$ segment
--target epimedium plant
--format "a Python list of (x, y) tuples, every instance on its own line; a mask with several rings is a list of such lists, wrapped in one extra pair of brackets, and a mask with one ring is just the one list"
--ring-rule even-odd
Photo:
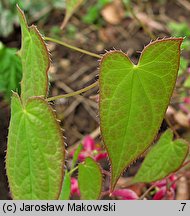
[(20, 91), (19, 86), (19, 82), (21, 81), (22, 75), (22, 68), (20, 58), (16, 55), (15, 55), (17, 50), (13, 48), (9, 48), (5, 46), (0, 42), (0, 60), (1, 58), (0, 66), (1, 70), (0, 71), (0, 92), (3, 92), (6, 100), (9, 101), (12, 94), (11, 91), (14, 90)]
[[(13, 93), (11, 103), (11, 117), (8, 138), (8, 144), (6, 158), (6, 168), (12, 199), (69, 199), (71, 192), (72, 174), (78, 169), (78, 184), (81, 199), (100, 199), (102, 190), (103, 171), (97, 160), (108, 156), (110, 163), (110, 195), (127, 197), (126, 192), (134, 199), (138, 198), (127, 189), (114, 191), (117, 182), (122, 173), (150, 147), (159, 129), (172, 94), (176, 81), (180, 60), (180, 48), (183, 38), (172, 38), (157, 40), (144, 47), (138, 64), (134, 65), (126, 54), (116, 50), (108, 52), (102, 56), (94, 54), (50, 38), (43, 38), (35, 26), (28, 27), (24, 14), (18, 6), (18, 12), (22, 33), (22, 46), (19, 54), (22, 64), (21, 94)], [(73, 158), (71, 170), (67, 171), (64, 167), (65, 161), (65, 149), (63, 135), (55, 114), (49, 102), (60, 98), (73, 96), (88, 90), (99, 84), (99, 99), (100, 121), (101, 133), (106, 151), (95, 146), (92, 142), (83, 146), (79, 145), (76, 151), (72, 153)], [(99, 81), (81, 90), (68, 94), (48, 98), (48, 71), (50, 63), (48, 50), (44, 40), (53, 41), (100, 59)], [(188, 143), (180, 138), (173, 141), (173, 133), (169, 128), (154, 146), (150, 149), (142, 165), (134, 178), (132, 183), (141, 182), (152, 183), (171, 175), (181, 168), (189, 150)], [(76, 166), (79, 158), (80, 164)]]

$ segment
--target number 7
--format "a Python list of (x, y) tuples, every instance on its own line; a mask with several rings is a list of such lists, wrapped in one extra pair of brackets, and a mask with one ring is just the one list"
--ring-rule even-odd
[(186, 203), (181, 203), (182, 206), (183, 204), (182, 211), (183, 211), (186, 205)]

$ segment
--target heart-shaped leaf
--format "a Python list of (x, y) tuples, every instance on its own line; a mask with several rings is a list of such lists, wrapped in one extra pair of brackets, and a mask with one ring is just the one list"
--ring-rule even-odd
[(100, 88), (100, 123), (102, 135), (111, 163), (111, 190), (113, 190), (116, 183), (123, 170), (129, 166), (133, 162), (149, 147), (157, 132), (163, 119), (165, 112), (170, 100), (176, 81), (180, 58), (180, 46), (182, 42), (183, 38), (175, 39), (169, 38), (171, 39), (158, 40), (148, 45), (143, 51), (138, 64), (134, 65), (130, 60), (127, 55), (119, 51), (108, 52), (102, 59), (100, 66), (100, 76), (99, 80)]
[(134, 179), (134, 182), (144, 182), (148, 183), (156, 181), (164, 178), (170, 174), (178, 170), (184, 161), (188, 153), (188, 145), (184, 140), (180, 139), (173, 141), (172, 142), (173, 134), (171, 130), (167, 130), (161, 137), (157, 144), (153, 147), (147, 155), (137, 174)]
[(20, 21), (22, 33), (22, 45), (21, 49), (19, 53), (21, 57), (23, 74), (21, 85), (21, 97), (23, 102), (25, 103), (29, 97), (34, 96), (42, 96), (46, 97), (48, 88), (48, 79), (47, 72), (49, 68), (50, 63), (48, 50), (44, 42), (42, 37), (36, 27), (33, 25), (30, 27), (28, 27), (24, 14), (21, 9), (17, 6), (18, 8), (18, 13)]
[(9, 129), (7, 153), (6, 158), (6, 168), (11, 192), (14, 199), (36, 199), (57, 199), (59, 195), (61, 188), (63, 176), (64, 152), (64, 145), (61, 131), (51, 107), (41, 97), (31, 97), (24, 106), (17, 94), (13, 94), (11, 109), (11, 120)]
[(91, 158), (86, 158), (84, 163), (80, 164), (79, 165), (79, 171), (78, 178), (79, 186), (81, 197), (81, 199), (86, 200), (94, 200), (99, 199), (102, 188), (102, 175), (101, 170), (98, 164)]

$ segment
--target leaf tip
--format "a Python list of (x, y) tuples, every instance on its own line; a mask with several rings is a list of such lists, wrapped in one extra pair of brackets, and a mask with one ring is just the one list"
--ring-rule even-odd
[(23, 22), (26, 26), (27, 28), (27, 23), (25, 15), (23, 11), (19, 6), (20, 5), (16, 4), (18, 16), (19, 16), (20, 24), (22, 25)]

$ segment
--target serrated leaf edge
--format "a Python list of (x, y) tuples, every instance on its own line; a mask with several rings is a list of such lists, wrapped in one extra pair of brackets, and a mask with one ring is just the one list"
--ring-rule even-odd
[[(84, 162), (79, 164), (79, 168), (80, 166), (84, 166), (86, 161), (86, 159), (90, 159), (94, 161), (96, 165), (99, 170), (99, 172), (101, 175), (101, 176), (102, 181), (100, 181), (100, 185), (101, 191), (100, 189), (99, 195), (97, 199), (98, 201), (100, 199), (102, 190), (103, 182), (103, 178), (104, 180), (103, 175), (102, 169), (99, 163), (95, 161), (92, 157), (86, 157)], [(79, 176), (79, 171), (78, 174)], [(80, 187), (79, 188), (80, 190)]]
[[(112, 193), (116, 185), (118, 180), (123, 173), (145, 152), (151, 146), (152, 142), (147, 146), (147, 147), (138, 157), (134, 158), (128, 166), (124, 168), (120, 175), (116, 180), (115, 182), (112, 182), (112, 177), (113, 179), (112, 172), (112, 161), (109, 155), (109, 152), (107, 147), (105, 144), (102, 131), (101, 120), (101, 114), (100, 116), (100, 129), (102, 136), (103, 144), (108, 154), (108, 155), (110, 162), (111, 177), (110, 186), (110, 193)], [(176, 40), (180, 42), (178, 46), (179, 53), (181, 53), (180, 47), (182, 42), (184, 38), (180, 37), (180, 38), (169, 37), (171, 38), (158, 39), (152, 42), (152, 41), (147, 45), (146, 45), (142, 51), (139, 59), (137, 65), (139, 64), (143, 55), (148, 47), (160, 42), (164, 42)], [(128, 56), (127, 54), (120, 50), (114, 50), (116, 49), (110, 51), (106, 51), (106, 53), (102, 55), (102, 58), (100, 59), (99, 74), (99, 85), (100, 87), (101, 75), (101, 65), (105, 58), (107, 58), (110, 54), (117, 53), (124, 55), (133, 65), (135, 65)], [(177, 80), (177, 76), (180, 64), (180, 56), (179, 54), (178, 62), (178, 66), (176, 75), (175, 80)], [(101, 98), (101, 87), (99, 90), (99, 108), (100, 110)], [(160, 127), (162, 122), (161, 122), (159, 126), (156, 131), (152, 140), (153, 141)], [(169, 98), (169, 102), (170, 101), (175, 85), (173, 89), (171, 92), (172, 92)], [(165, 113), (167, 109), (168, 108), (166, 108)]]
[[(64, 180), (64, 176), (65, 172), (64, 173), (65, 157), (66, 154), (65, 149), (64, 138), (62, 133), (61, 128), (57, 120), (56, 119), (56, 115), (52, 108), (42, 97), (38, 96), (34, 96), (29, 98), (25, 104), (23, 104), (19, 96), (16, 92), (13, 92), (12, 98), (13, 97), (17, 97), (19, 100), (22, 107), (23, 109), (29, 102), (30, 104), (30, 101), (35, 99), (40, 101), (47, 105), (48, 108), (53, 117), (55, 125), (59, 134), (60, 134), (60, 139), (62, 143), (63, 157), (61, 171), (62, 169), (60, 185), (59, 187), (59, 191), (55, 199), (58, 199), (61, 193), (63, 181)], [(6, 169), (6, 174), (8, 178), (7, 169), (7, 163), (6, 163), (8, 155), (8, 149), (7, 147), (5, 159)], [(10, 192), (12, 198), (14, 199), (14, 198), (13, 194), (9, 185), (8, 185)]]
[[(185, 139), (180, 138), (175, 140), (172, 139), (172, 142), (175, 144), (176, 141), (181, 141), (185, 144), (187, 145), (187, 151), (183, 161), (182, 161), (180, 166), (178, 167), (180, 168), (178, 168), (171, 173), (167, 175), (164, 177), (165, 178), (169, 177), (170, 175), (175, 173), (179, 171), (183, 166), (184, 161), (185, 163), (186, 158), (189, 153), (190, 147), (190, 143), (185, 140)], [(149, 182), (137, 181), (136, 182), (134, 178), (132, 181), (132, 183), (151, 183)], [(164, 178), (158, 178), (160, 179), (157, 180), (152, 182), (153, 183), (161, 180)], [(169, 128), (169, 129), (166, 130), (172, 132), (173, 135), (173, 131)], [(136, 174), (134, 177), (135, 179)], [(150, 149), (150, 146), (149, 147)]]
[[(47, 47), (42, 35), (39, 31), (36, 26), (32, 24), (31, 26), (28, 26), (26, 18), (24, 13), (18, 5), (17, 3), (16, 7), (17, 5), (18, 14), (19, 12), (22, 17), (27, 29), (30, 33), (31, 29), (35, 31), (37, 36), (38, 36), (39, 40), (40, 38), (41, 43), (46, 51), (45, 53), (48, 60), (48, 64), (47, 66), (45, 76), (46, 74), (47, 85), (46, 83), (45, 89), (46, 95), (45, 93), (44, 97), (47, 98), (48, 92), (48, 71), (50, 67), (50, 63), (51, 61), (50, 57), (50, 53)], [(20, 54), (22, 51), (22, 45), (21, 48), (19, 51)], [(21, 82), (21, 87), (22, 85), (23, 79)], [(22, 92), (21, 94), (21, 99), (22, 97)]]

